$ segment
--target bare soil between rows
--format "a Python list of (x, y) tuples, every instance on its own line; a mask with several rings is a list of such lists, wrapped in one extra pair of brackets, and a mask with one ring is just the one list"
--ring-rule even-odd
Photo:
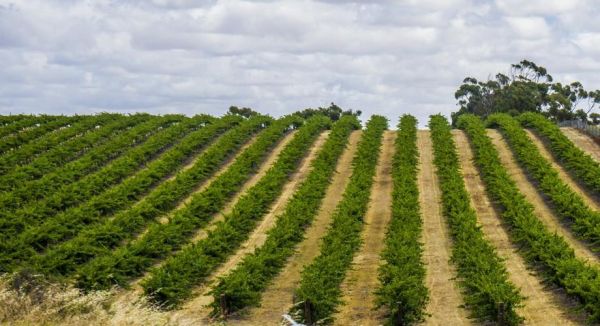
[(431, 315), (426, 318), (425, 325), (468, 325), (472, 324), (465, 309), (461, 307), (464, 303), (456, 279), (457, 275), (454, 267), (450, 264), (451, 250), (452, 245), (447, 224), (442, 214), (441, 199), (439, 184), (433, 163), (433, 150), (429, 131), (417, 131), (417, 141), (420, 157), (418, 181), (419, 189), (419, 200), (422, 213), (423, 225), (422, 242), (424, 246), (423, 259), (427, 269), (426, 280), (426, 285), (430, 293), (430, 300), (425, 311)]
[(487, 133), (499, 153), (500, 159), (502, 163), (521, 192), (534, 207), (534, 213), (551, 233), (555, 233), (564, 238), (565, 241), (574, 249), (576, 256), (597, 266), (600, 264), (600, 258), (589, 248), (585, 242), (578, 240), (561, 219), (555, 214), (546, 200), (528, 177), (525, 171), (519, 165), (510, 148), (499, 131), (494, 129), (488, 129)]
[(491, 242), (499, 254), (505, 261), (505, 265), (509, 274), (509, 280), (519, 288), (522, 295), (526, 297), (523, 307), (519, 309), (518, 313), (525, 318), (525, 323), (535, 325), (572, 325), (583, 324), (585, 317), (577, 315), (572, 309), (575, 305), (564, 292), (544, 283), (534, 272), (529, 270), (525, 262), (518, 252), (518, 247), (511, 242), (506, 231), (506, 227), (486, 192), (484, 183), (480, 176), (478, 171), (473, 162), (473, 154), (468, 140), (464, 132), (456, 130), (453, 134), (457, 147), (463, 175), (466, 187), (470, 195), (471, 203), (477, 214), (478, 221), (487, 240)]
[(377, 276), (380, 263), (380, 254), (383, 249), (387, 226), (392, 216), (391, 206), (393, 185), (392, 174), (392, 165), (395, 147), (396, 131), (385, 131), (383, 138), (382, 147), (371, 192), (369, 207), (364, 218), (363, 231), (361, 235), (362, 245), (353, 260), (352, 267), (341, 286), (343, 306), (339, 307), (339, 312), (334, 315), (334, 325), (378, 325), (384, 323), (385, 311), (376, 310), (375, 299), (375, 291), (379, 283)]
[(564, 135), (568, 138), (577, 146), (585, 152), (591, 156), (598, 162), (600, 162), (600, 144), (596, 143), (591, 137), (585, 134), (574, 128), (564, 127), (560, 128)]

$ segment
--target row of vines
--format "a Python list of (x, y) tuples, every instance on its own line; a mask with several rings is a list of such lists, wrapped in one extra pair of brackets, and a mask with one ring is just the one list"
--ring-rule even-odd
[(509, 175), (506, 169), (501, 163), (498, 152), (487, 135), (483, 122), (477, 117), (473, 115), (462, 115), (458, 121), (458, 126), (466, 131), (473, 147), (476, 165), (479, 169), (489, 194), (498, 204), (501, 208), (501, 216), (510, 227), (509, 232), (513, 241), (520, 246), (524, 258), (533, 266), (539, 269), (549, 282), (553, 283), (562, 288), (571, 296), (577, 299), (582, 309), (589, 313), (591, 322), (600, 322), (600, 270), (575, 256), (574, 252), (562, 238), (547, 230), (541, 221), (535, 216), (533, 207), (526, 199)]
[(597, 195), (600, 195), (600, 163), (596, 161), (589, 155), (573, 144), (561, 131), (558, 126), (548, 120), (542, 115), (528, 112), (521, 115), (518, 118), (522, 125), (527, 127), (531, 127), (545, 138), (548, 142), (553, 155), (559, 159), (567, 168), (571, 172), (578, 177), (578, 179)]
[(272, 204), (280, 195), (284, 186), (305, 156), (318, 135), (326, 128), (330, 126), (331, 120), (323, 116), (316, 116), (309, 119), (304, 126), (299, 129), (292, 140), (279, 155), (276, 162), (256, 184), (249, 189), (235, 204), (231, 211), (223, 220), (219, 221), (207, 237), (185, 247), (180, 251), (166, 259), (160, 267), (151, 270), (150, 275), (142, 284), (145, 292), (151, 299), (165, 306), (172, 307), (177, 305), (191, 296), (193, 287), (200, 284), (246, 240), (258, 222), (269, 210)]
[(458, 282), (462, 289), (463, 297), (466, 307), (471, 311), (471, 315), (481, 321), (489, 320), (504, 325), (517, 325), (523, 320), (516, 311), (523, 299), (515, 285), (508, 280), (508, 273), (501, 258), (497, 254), (492, 244), (484, 237), (483, 233), (478, 225), (476, 213), (471, 206), (470, 198), (464, 183), (456, 148), (448, 121), (442, 115), (436, 115), (431, 117), (429, 124), (432, 138), (435, 164), (442, 194), (442, 203), (443, 213), (446, 218), (453, 241), (451, 260), (457, 268)]
[(380, 284), (377, 290), (377, 302), (379, 307), (384, 306), (389, 312), (389, 323), (396, 325), (401, 324), (405, 325), (423, 321), (426, 316), (425, 308), (430, 296), (425, 285), (426, 270), (422, 259), (423, 249), (420, 240), (422, 227), (417, 180), (417, 173), (419, 156), (417, 145), (417, 121), (413, 116), (403, 115), (398, 125), (398, 136), (395, 143), (396, 152), (393, 159), (392, 174), (393, 182), (392, 205), (392, 216), (385, 240), (385, 247), (381, 255), (384, 262), (379, 269), (379, 280)]
[[(77, 235), (81, 229), (100, 223), (118, 212), (123, 211), (152, 191), (158, 184), (182, 166), (193, 154), (205, 149), (208, 144), (218, 138), (227, 130), (240, 123), (241, 119), (237, 117), (226, 117), (187, 135), (175, 146), (166, 151), (139, 171), (131, 170), (132, 175), (119, 184), (97, 194), (96, 189), (82, 188), (90, 193), (83, 193), (81, 197), (90, 198), (80, 205), (76, 205), (63, 211), (59, 208), (47, 215), (38, 216), (32, 215), (25, 209), (17, 212), (23, 212), (9, 220), (8, 228), (11, 236), (8, 241), (1, 243), (0, 258), (2, 269), (11, 270), (17, 265), (21, 265), (28, 261), (47, 248)], [(129, 157), (124, 157), (125, 160), (116, 160), (104, 168), (116, 171), (127, 166)]]
[[(236, 253), (279, 198), (322, 132), (330, 128), (329, 135), (310, 164), (310, 169), (266, 235), (266, 241), (210, 286), (212, 316), (227, 317), (260, 305), (264, 291), (286, 265), (316, 217), (352, 131), (362, 128), (356, 115), (343, 115), (335, 123), (325, 116), (317, 114), (305, 119), (295, 114), (276, 119), (258, 114), (246, 118), (232, 114), (223, 117), (137, 114), (128, 116), (105, 113), (93, 116), (0, 116), (0, 273), (31, 271), (47, 276), (50, 281), (69, 281), (82, 291), (106, 290), (116, 286), (126, 288), (137, 280), (149, 301), (165, 309), (179, 308)], [(497, 150), (486, 133), (486, 126), (499, 128), (519, 161), (568, 227), (595, 250), (600, 246), (600, 213), (589, 206), (582, 197), (570, 188), (534, 144), (523, 127), (531, 127), (545, 140), (553, 155), (592, 193), (600, 194), (600, 164), (571, 143), (553, 123), (536, 113), (526, 113), (516, 118), (503, 114), (491, 114), (485, 122), (472, 114), (461, 114), (456, 125), (465, 130), (473, 150), (475, 162), (509, 234), (528, 264), (550, 283), (561, 288), (588, 314), (591, 323), (600, 323), (600, 268), (577, 257), (564, 239), (546, 229), (501, 162)], [(452, 258), (465, 307), (478, 322), (517, 325), (525, 321), (519, 313), (525, 299), (510, 280), (503, 260), (483, 233), (466, 188), (450, 124), (442, 115), (432, 115), (429, 122), (436, 171), (441, 192), (441, 208), (452, 239)], [(405, 114), (399, 121), (392, 167), (391, 219), (386, 232), (375, 291), (377, 307), (387, 312), (387, 324), (414, 324), (426, 321), (429, 298), (421, 238), (423, 230), (418, 183), (419, 149), (417, 145), (417, 119)], [(320, 254), (303, 269), (289, 312), (292, 318), (309, 325), (331, 323), (343, 297), (341, 287), (359, 246), (388, 119), (374, 114), (366, 124), (352, 161), (352, 174), (321, 241)], [(253, 178), (279, 143), (295, 128), (293, 135), (263, 176)], [(259, 180), (241, 195), (240, 191), (252, 178)], [(229, 202), (233, 207), (218, 220)]]
[(269, 233), (264, 244), (252, 253), (246, 256), (240, 264), (225, 277), (219, 280), (218, 284), (213, 288), (213, 314), (224, 316), (250, 306), (257, 306), (260, 302), (261, 294), (266, 288), (269, 283), (281, 270), (285, 265), (288, 259), (294, 252), (294, 248), (303, 238), (304, 233), (316, 215), (334, 173), (337, 162), (348, 142), (348, 137), (352, 131), (361, 127), (356, 116), (344, 116), (334, 124), (328, 139), (311, 165), (311, 171), (286, 205), (285, 211), (277, 217), (277, 221), (274, 227)]
[(361, 243), (360, 233), (363, 226), (363, 218), (367, 210), (384, 131), (387, 129), (387, 120), (381, 116), (372, 116), (366, 126), (352, 162), (353, 172), (342, 198), (332, 216), (332, 223), (322, 242), (320, 255), (302, 271), (302, 278), (295, 296), (297, 301), (292, 315), (308, 324), (316, 322), (329, 320), (340, 302), (341, 291), (340, 286), (353, 259), (353, 255), (358, 249)]
[(134, 278), (139, 277), (151, 266), (171, 253), (179, 249), (187, 242), (197, 229), (209, 222), (212, 216), (222, 210), (225, 205), (231, 198), (256, 171), (267, 155), (289, 130), (302, 121), (296, 116), (288, 116), (275, 121), (261, 133), (253, 144), (242, 152), (228, 169), (217, 177), (202, 191), (193, 195), (189, 203), (184, 207), (174, 212), (167, 223), (153, 223), (140, 238), (127, 244), (113, 251), (108, 250), (77, 270), (77, 285), (84, 290), (96, 289), (105, 289), (115, 284), (125, 286)]
[(517, 120), (506, 114), (495, 114), (488, 117), (487, 124), (493, 126), (498, 126), (506, 138), (517, 159), (525, 168), (531, 177), (537, 181), (537, 185), (552, 203), (558, 215), (569, 223), (570, 228), (582, 239), (586, 240), (597, 248), (600, 244), (600, 212), (594, 210), (588, 206), (580, 195), (575, 192), (564, 182), (548, 160), (544, 158)]
[(68, 240), (40, 255), (34, 256), (33, 264), (45, 275), (68, 276), (74, 272), (78, 266), (88, 261), (108, 249), (113, 248), (134, 237), (157, 218), (176, 207), (178, 203), (187, 197), (196, 187), (218, 171), (219, 167), (224, 163), (259, 130), (263, 128), (272, 119), (265, 116), (256, 116), (242, 122), (236, 127), (226, 132), (213, 143), (200, 155), (189, 169), (179, 172), (175, 178), (161, 183), (132, 207), (116, 214), (109, 219), (98, 219), (92, 220), (88, 217), (79, 223), (74, 223), (70, 220), (63, 223), (70, 223), (67, 229), (64, 224), (55, 225), (55, 229), (48, 233), (60, 241)]

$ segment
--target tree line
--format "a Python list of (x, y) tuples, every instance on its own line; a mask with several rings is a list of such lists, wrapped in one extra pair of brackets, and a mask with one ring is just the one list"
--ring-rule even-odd
[(568, 84), (556, 82), (546, 69), (529, 60), (522, 60), (521, 62), (511, 65), (509, 74), (497, 73), (493, 79), (481, 81), (473, 77), (466, 77), (455, 93), (460, 109), (452, 114), (453, 125), (455, 124), (459, 116), (466, 113), (471, 113), (485, 118), (494, 113), (507, 113), (514, 116), (524, 112), (537, 112), (556, 122), (571, 120), (577, 120), (584, 121), (590, 124), (600, 125), (600, 114), (596, 112), (600, 101), (600, 90), (587, 91), (578, 80)]

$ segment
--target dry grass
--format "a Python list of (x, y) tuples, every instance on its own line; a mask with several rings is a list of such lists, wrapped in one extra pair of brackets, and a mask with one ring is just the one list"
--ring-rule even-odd
[(37, 275), (25, 272), (11, 275), (0, 277), (0, 324), (5, 325), (145, 325), (168, 325), (173, 323), (169, 321), (168, 315), (149, 305), (143, 298), (127, 301), (115, 299), (119, 291), (115, 289), (108, 291), (98, 291), (85, 294), (71, 286), (49, 283)]

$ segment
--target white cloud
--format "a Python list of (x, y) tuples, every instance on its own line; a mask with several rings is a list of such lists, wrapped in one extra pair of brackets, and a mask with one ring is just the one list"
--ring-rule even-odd
[(574, 40), (574, 43), (586, 53), (593, 55), (597, 55), (600, 54), (600, 32), (596, 33), (582, 33), (577, 35)]
[(516, 34), (516, 38), (536, 39), (543, 38), (550, 36), (551, 31), (544, 18), (540, 17), (506, 17), (506, 21)]
[(428, 114), (455, 110), (454, 91), (466, 75), (482, 78), (506, 71), (510, 64), (527, 57), (546, 67), (555, 77), (581, 80), (589, 88), (600, 88), (599, 23), (591, 0), (567, 1), (545, 1), (534, 5), (510, 0), (491, 2), (477, 0), (329, 1), (255, 1), (131, 0), (127, 1), (99, 0), (74, 1), (42, 0), (15, 1), (0, 0), (0, 113), (15, 112), (82, 113), (102, 110), (199, 113), (223, 113), (229, 105), (243, 105), (276, 115), (335, 102), (344, 107), (363, 110), (366, 115), (376, 113), (387, 114), (393, 125), (401, 113), (412, 112), (425, 125)]
[(516, 0), (496, 0), (496, 4), (501, 11), (510, 15), (559, 15), (567, 12), (580, 10), (584, 8), (585, 4), (583, 0), (530, 0), (526, 1)]

